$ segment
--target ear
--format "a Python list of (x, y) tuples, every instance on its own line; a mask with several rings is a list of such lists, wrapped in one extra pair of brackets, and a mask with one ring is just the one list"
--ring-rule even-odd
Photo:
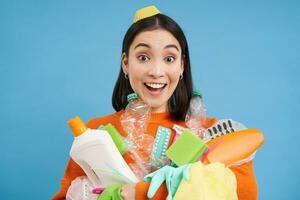
[(126, 52), (122, 53), (121, 64), (122, 62), (122, 69), (124, 73), (124, 74), (128, 74), (128, 59), (125, 53)]
[(185, 63), (185, 55), (183, 55), (181, 61), (181, 73), (185, 72), (184, 71), (184, 69), (185, 65), (184, 67)]

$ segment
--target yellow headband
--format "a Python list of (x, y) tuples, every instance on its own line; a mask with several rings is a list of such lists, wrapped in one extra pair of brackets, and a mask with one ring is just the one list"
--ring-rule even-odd
[(147, 6), (149, 7), (145, 7), (140, 9), (136, 11), (134, 18), (133, 23), (137, 23), (136, 22), (145, 18), (153, 16), (157, 14), (162, 13), (154, 6)]

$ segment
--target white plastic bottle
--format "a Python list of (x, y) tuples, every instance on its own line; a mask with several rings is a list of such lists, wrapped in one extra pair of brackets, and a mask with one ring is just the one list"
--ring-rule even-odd
[(84, 123), (77, 116), (69, 121), (69, 125), (75, 137), (70, 151), (70, 155), (73, 160), (83, 169), (89, 179), (92, 183), (94, 187), (106, 187), (106, 186), (118, 183), (134, 183), (139, 181), (133, 172), (129, 167), (118, 150), (110, 136), (107, 131), (101, 130), (88, 129)]

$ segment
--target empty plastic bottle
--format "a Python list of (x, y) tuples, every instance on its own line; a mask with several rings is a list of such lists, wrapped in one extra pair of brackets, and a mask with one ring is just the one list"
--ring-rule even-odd
[(154, 137), (146, 133), (148, 123), (151, 113), (151, 109), (149, 105), (148, 105), (139, 98), (136, 93), (131, 93), (133, 94), (129, 94), (127, 98), (129, 102), (125, 110), (120, 119), (123, 128), (127, 133), (127, 138), (126, 136), (127, 143), (129, 147), (129, 152), (132, 158), (135, 162), (130, 165), (131, 169), (135, 172), (135, 174), (140, 180), (151, 171), (151, 165), (149, 161), (150, 154), (151, 154)]
[(202, 122), (206, 117), (206, 106), (205, 106), (203, 101), (201, 92), (196, 90), (197, 91), (193, 91), (193, 96), (191, 100), (190, 99), (190, 104), (186, 117), (185, 121), (188, 128), (192, 130), (192, 132), (193, 132), (200, 137), (200, 138), (205, 140), (206, 136), (206, 129), (202, 126)]

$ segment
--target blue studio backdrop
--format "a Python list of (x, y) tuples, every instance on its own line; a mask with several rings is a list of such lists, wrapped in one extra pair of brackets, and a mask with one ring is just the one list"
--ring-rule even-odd
[(300, 183), (299, 171), (300, 167), (299, 154), (300, 138), (298, 120), (300, 94), (299, 90), (300, 42), (300, 1), (268, 1), (264, 0), (247, 2), (237, 1), (167, 1), (72, 1), (68, 0), (32, 1), (0, 0), (0, 7), (0, 121), (2, 130), (0, 134), (0, 199), (50, 199), (59, 189), (60, 180), (63, 175), (69, 156), (69, 152), (73, 138), (66, 121), (78, 114), (84, 121), (97, 116), (103, 116), (114, 112), (111, 103), (112, 91), (120, 68), (121, 48), (123, 36), (132, 22), (135, 11), (144, 6), (155, 5), (164, 13), (176, 20), (183, 28), (189, 43), (193, 77), (195, 88), (202, 89), (209, 116), (220, 118), (231, 118), (241, 122), (250, 127), (257, 127), (264, 133), (266, 140), (264, 146), (257, 152), (255, 160), (255, 170), (259, 187), (259, 199), (265, 200), (300, 199), (300, 194), (297, 187)]

